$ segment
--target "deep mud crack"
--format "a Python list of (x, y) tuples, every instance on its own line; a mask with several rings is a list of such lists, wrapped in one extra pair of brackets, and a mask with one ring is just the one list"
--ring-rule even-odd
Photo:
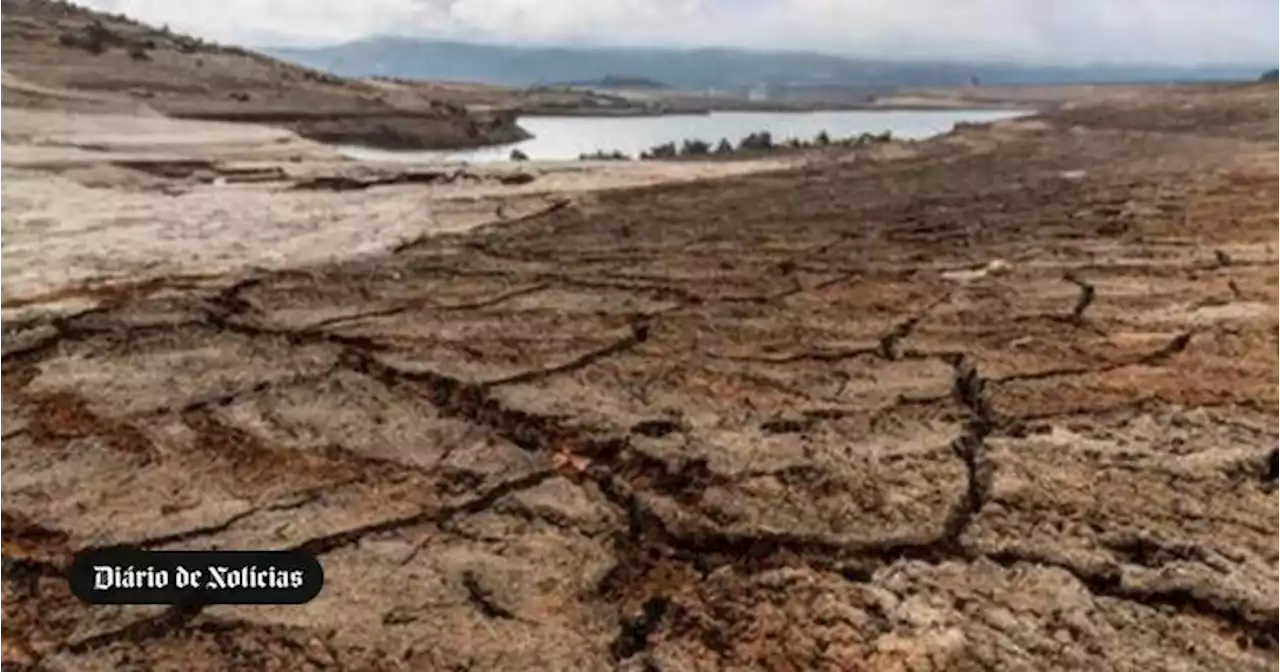
[[(80, 293), (94, 308), (4, 324), (4, 661), (52, 669), (148, 667), (418, 669), (1276, 669), (1276, 352), (1275, 273), (1275, 95), (1246, 87), (1210, 93), (1179, 89), (918, 142), (901, 160), (834, 162), (796, 171), (610, 193), (574, 202), (549, 196), (545, 208), (479, 232), (415, 240), (378, 257), (237, 277), (127, 283)], [(326, 590), (307, 606), (245, 610), (221, 606), (91, 611), (71, 598), (61, 574), (73, 552), (118, 544), (157, 548), (294, 548), (316, 553), (326, 569)], [(1214, 133), (1185, 133), (1185, 115)], [(360, 181), (313, 188), (371, 188)]]

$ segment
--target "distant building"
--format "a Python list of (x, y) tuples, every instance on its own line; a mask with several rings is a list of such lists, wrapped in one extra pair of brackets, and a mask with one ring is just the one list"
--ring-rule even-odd
[(747, 93), (747, 100), (758, 102), (768, 101), (770, 98), (770, 91), (768, 86), (764, 84), (759, 84), (752, 87)]

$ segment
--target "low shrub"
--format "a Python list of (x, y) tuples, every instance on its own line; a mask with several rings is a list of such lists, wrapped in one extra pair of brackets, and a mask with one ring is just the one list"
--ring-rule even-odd
[(704, 141), (695, 139), (686, 139), (683, 143), (680, 154), (684, 156), (697, 156), (709, 154), (711, 148), (710, 144)]
[(655, 159), (662, 159), (673, 158), (677, 156), (677, 148), (674, 142), (670, 142), (652, 147), (641, 155), (642, 158)]
[(615, 150), (607, 153), (602, 150), (599, 150), (593, 153), (583, 153), (579, 155), (579, 160), (602, 160), (627, 161), (632, 158), (619, 150)]
[(765, 131), (755, 133), (751, 133), (740, 141), (738, 149), (741, 151), (767, 151), (774, 148), (771, 132)]

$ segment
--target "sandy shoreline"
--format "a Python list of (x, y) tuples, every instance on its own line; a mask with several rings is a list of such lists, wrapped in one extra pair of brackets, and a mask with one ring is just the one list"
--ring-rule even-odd
[[(339, 192), (291, 190), (295, 182), (323, 175), (398, 175), (460, 168), (402, 162), (352, 161), (325, 146), (302, 139), (285, 130), (248, 124), (203, 122), (156, 117), (5, 108), (3, 264), (5, 316), (14, 317), (13, 307), (66, 310), (78, 304), (36, 306), (41, 298), (72, 286), (137, 281), (170, 275), (208, 276), (254, 268), (279, 269), (383, 252), (408, 240), (509, 222), (594, 191), (730, 176), (797, 165), (797, 158), (710, 164), (579, 162), (499, 164), (464, 169), (473, 179), (439, 185), (405, 184)], [(212, 175), (166, 176), (184, 163), (207, 162)], [(500, 177), (527, 174), (529, 182), (517, 185), (502, 184)]]

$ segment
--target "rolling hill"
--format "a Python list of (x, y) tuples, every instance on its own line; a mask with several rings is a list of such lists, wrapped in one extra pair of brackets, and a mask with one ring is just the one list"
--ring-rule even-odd
[(87, 111), (120, 111), (146, 108), (174, 117), (265, 123), (288, 128), (303, 136), (320, 141), (409, 149), (466, 147), (513, 141), (527, 137), (510, 114), (478, 114), (463, 107), (423, 95), (418, 89), (385, 87), (291, 64), (239, 47), (221, 45), (56, 0), (3, 0), (3, 40), (4, 102), (5, 106), (72, 108)]

